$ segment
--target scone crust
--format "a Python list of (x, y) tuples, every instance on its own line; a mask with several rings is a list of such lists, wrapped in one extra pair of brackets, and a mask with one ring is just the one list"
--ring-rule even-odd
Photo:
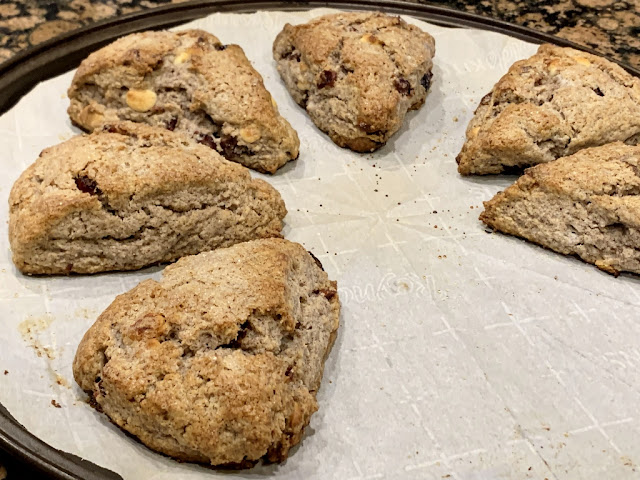
[(167, 31), (147, 32), (128, 35), (93, 53), (80, 64), (68, 92), (70, 103), (68, 114), (75, 124), (88, 131), (122, 120), (142, 122), (180, 132), (215, 149), (227, 158), (259, 171), (273, 173), (288, 161), (298, 157), (299, 142), (296, 132), (280, 114), (259, 73), (254, 69), (241, 48), (236, 45), (222, 45), (214, 35), (200, 30), (188, 30), (176, 33)]
[(272, 48), (278, 70), (294, 100), (306, 110), (318, 128), (327, 133), (336, 144), (360, 152), (372, 151), (382, 146), (401, 126), (407, 110), (419, 108), (424, 102), (431, 80), (432, 59), (435, 53), (435, 41), (429, 34), (397, 17), (393, 17), (379, 12), (352, 12), (322, 16), (302, 25), (293, 26), (288, 23), (277, 37)]
[(73, 365), (74, 376), (81, 388), (89, 393), (92, 405), (106, 413), (114, 423), (135, 436), (151, 448), (181, 460), (247, 466), (262, 458), (272, 461), (285, 460), (290, 448), (299, 442), (312, 414), (317, 410), (316, 394), (323, 375), (324, 362), (338, 329), (340, 305), (335, 284), (300, 245), (279, 238), (249, 242), (183, 259), (165, 269), (162, 281), (146, 280), (130, 291), (117, 297), (87, 332), (79, 345)]
[(479, 219), (496, 230), (524, 238), (561, 253), (575, 255), (609, 273), (616, 274), (621, 271), (640, 273), (640, 161), (640, 146), (630, 146), (619, 142), (611, 144), (582, 150), (574, 155), (527, 169), (517, 182), (484, 204), (485, 208)]
[(155, 263), (172, 261), (182, 256), (257, 238), (280, 236), (286, 209), (278, 192), (266, 182), (252, 178), (246, 167), (227, 161), (211, 149), (170, 131), (137, 123), (123, 122), (92, 134), (76, 136), (58, 145), (45, 149), (37, 160), (16, 181), (10, 193), (9, 236), (14, 262), (23, 273), (42, 274), (93, 273), (111, 270), (131, 270)]
[(497, 174), (507, 170), (524, 168), (572, 154), (582, 149), (619, 141), (634, 145), (640, 142), (640, 81), (612, 62), (600, 57), (573, 49), (546, 44), (539, 47), (538, 52), (530, 58), (516, 62), (481, 101), (466, 131), (466, 140), (457, 159), (459, 173), (464, 175), (477, 174)]

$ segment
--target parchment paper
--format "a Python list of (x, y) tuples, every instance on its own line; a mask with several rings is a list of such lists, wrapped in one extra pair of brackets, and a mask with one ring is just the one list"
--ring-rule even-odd
[(623, 275), (617, 279), (581, 262), (507, 236), (487, 233), (477, 218), (483, 202), (514, 181), (515, 177), (462, 178), (456, 172), (455, 157), (463, 142), (465, 128), (479, 100), (515, 60), (532, 55), (537, 46), (493, 33), (441, 28), (409, 19), (434, 35), (437, 46), (432, 89), (423, 108), (408, 115), (404, 126), (383, 149), (373, 154), (359, 155), (335, 146), (291, 100), (279, 78), (270, 52), (273, 39), (286, 22), (300, 23), (327, 11), (300, 13), (217, 14), (189, 25), (214, 32), (224, 43), (239, 43), (262, 76), (284, 115), (300, 133), (301, 157), (267, 179), (280, 191), (288, 207), (285, 237), (302, 243), (320, 258), (332, 279), (337, 279), (343, 309), (339, 336), (327, 363), (323, 385), (318, 395), (320, 409), (313, 417), (302, 443), (285, 463), (230, 474), (191, 464), (181, 464), (153, 452), (120, 431), (85, 403), (83, 394), (72, 380), (71, 363), (79, 340), (98, 315), (118, 295), (149, 276), (160, 277), (161, 267), (126, 274), (32, 278), (19, 274), (11, 262), (7, 231), (7, 200), (12, 183), (42, 149), (77, 134), (66, 116), (71, 72), (41, 84), (0, 120), (1, 175), (0, 199), (0, 401), (31, 432), (52, 445), (118, 472), (126, 479), (277, 478), (290, 479), (451, 478), (455, 479), (576, 478), (620, 479), (637, 477), (640, 460), (640, 286), (638, 277)]

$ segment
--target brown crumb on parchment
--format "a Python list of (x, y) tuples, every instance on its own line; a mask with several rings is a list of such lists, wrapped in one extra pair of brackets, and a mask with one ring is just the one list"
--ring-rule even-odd
[(61, 405), (54, 399), (51, 400), (51, 405), (55, 407), (56, 408), (61, 408)]

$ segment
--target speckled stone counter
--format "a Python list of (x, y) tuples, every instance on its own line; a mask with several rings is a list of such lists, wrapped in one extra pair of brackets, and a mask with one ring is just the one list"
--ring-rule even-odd
[[(606, 55), (635, 67), (640, 67), (640, 0), (617, 1), (613, 0), (440, 0), (429, 1), (417, 0), (405, 0), (409, 2), (426, 3), (474, 13), (503, 20), (559, 36), (590, 47)], [(0, 0), (0, 62), (8, 59), (18, 52), (58, 35), (98, 21), (170, 3), (176, 3), (185, 0), (26, 0)], [(0, 480), (10, 480), (30, 477), (28, 467), (0, 452)]]
[[(602, 53), (635, 67), (640, 67), (640, 0), (529, 0), (435, 0), (431, 1), (405, 0), (409, 2), (428, 3), (500, 19), (556, 35), (593, 48)], [(22, 1), (0, 0), (0, 62), (9, 58), (15, 53), (64, 32), (69, 31), (96, 21), (183, 0), (103, 0), (36, 0)]]

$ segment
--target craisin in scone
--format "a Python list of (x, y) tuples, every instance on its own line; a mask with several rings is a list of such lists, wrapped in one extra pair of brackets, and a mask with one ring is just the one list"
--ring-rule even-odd
[(477, 174), (497, 174), (506, 171), (517, 170), (572, 154), (582, 149), (618, 141), (634, 145), (640, 143), (640, 81), (615, 64), (603, 58), (569, 48), (563, 48), (547, 44), (539, 47), (538, 52), (530, 58), (516, 62), (481, 101), (467, 129), (465, 143), (457, 159), (459, 173), (464, 175)]
[(630, 146), (618, 142), (609, 145), (585, 149), (573, 155), (527, 169), (517, 182), (484, 204), (485, 210), (479, 218), (493, 229), (521, 237), (563, 254), (575, 255), (605, 271), (617, 275), (621, 270), (640, 274), (640, 146)]
[(294, 26), (287, 24), (274, 41), (273, 52), (278, 70), (294, 100), (305, 109), (318, 128), (327, 133), (336, 144), (360, 152), (372, 151), (382, 147), (401, 126), (407, 111), (421, 107), (431, 83), (432, 58), (435, 52), (435, 41), (430, 35), (401, 19), (376, 12), (370, 13), (342, 13), (323, 16), (302, 25)]
[(82, 62), (68, 91), (70, 102), (68, 112), (73, 123), (88, 131), (121, 120), (141, 122), (182, 133), (216, 150), (228, 159), (262, 172), (274, 172), (288, 161), (297, 158), (299, 145), (297, 134), (279, 112), (259, 73), (253, 68), (240, 47), (236, 45), (224, 45), (214, 36), (199, 29), (175, 33), (167, 31), (138, 33), (126, 36), (95, 52)]
[(301, 245), (280, 239), (268, 239), (248, 242), (182, 259), (166, 268), (160, 281), (146, 280), (130, 291), (117, 297), (86, 333), (78, 348), (73, 365), (74, 377), (81, 388), (89, 393), (91, 405), (107, 414), (114, 423), (137, 437), (150, 448), (184, 461), (206, 462), (215, 465), (250, 466), (260, 459), (279, 461), (286, 459), (290, 448), (299, 443), (311, 416), (317, 409), (316, 395), (321, 383), (325, 361), (337, 332), (340, 308), (336, 285)]
[(262, 180), (252, 178), (246, 167), (227, 161), (210, 148), (189, 141), (182, 136), (161, 128), (129, 122), (125, 122), (88, 135), (81, 135), (44, 150), (36, 161), (17, 180), (10, 193), (9, 234), (14, 263), (23, 273), (44, 274), (93, 273), (114, 270), (130, 270), (257, 238), (280, 236), (286, 209), (278, 191)]

